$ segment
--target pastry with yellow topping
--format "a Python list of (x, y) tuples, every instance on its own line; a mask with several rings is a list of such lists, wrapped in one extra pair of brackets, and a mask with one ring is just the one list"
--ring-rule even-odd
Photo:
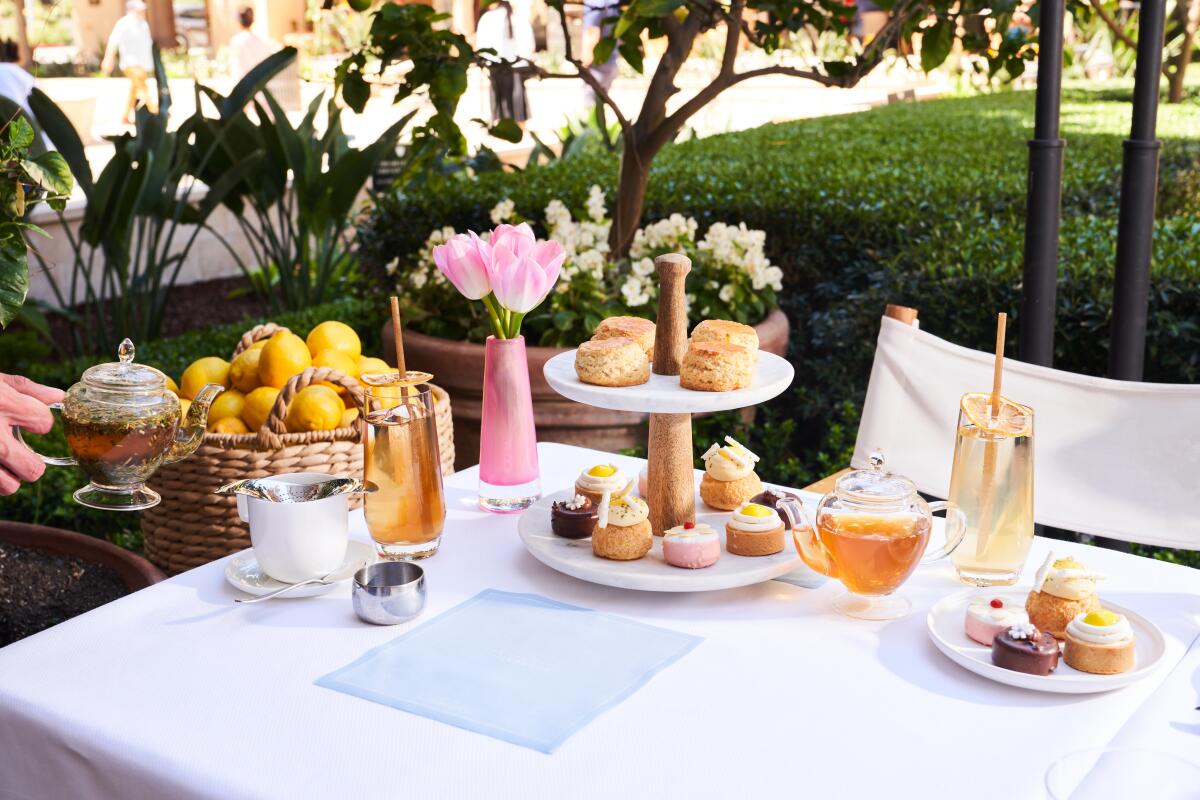
[(606, 559), (626, 561), (640, 559), (651, 549), (653, 538), (651, 523), (648, 518), (649, 510), (645, 501), (638, 497), (624, 495), (613, 499), (605, 506), (601, 506), (597, 526), (592, 535), (592, 547), (594, 555)]
[(575, 484), (575, 493), (589, 499), (598, 507), (607, 502), (611, 498), (624, 494), (627, 490), (629, 481), (614, 464), (597, 464), (583, 471), (578, 477)]
[(1074, 669), (1095, 674), (1116, 674), (1130, 671), (1135, 665), (1135, 637), (1133, 629), (1128, 620), (1123, 615), (1101, 608), (1085, 614), (1078, 615), (1065, 627), (1065, 641), (1063, 655), (1065, 662)]
[(766, 556), (781, 552), (785, 545), (785, 525), (776, 511), (766, 506), (753, 503), (745, 503), (736, 509), (731, 519), (726, 525), (726, 549), (730, 554), (744, 556)]
[(754, 469), (759, 457), (731, 437), (725, 436), (725, 445), (715, 443), (701, 456), (706, 468), (700, 486), (700, 495), (705, 503), (715, 509), (730, 511), (762, 492), (762, 484)]
[(1100, 609), (1100, 604), (1095, 591), (1096, 581), (1104, 576), (1089, 570), (1071, 557), (1058, 559), (1051, 553), (1035, 577), (1034, 588), (1028, 596), (1025, 604), (1030, 622), (1040, 630), (1049, 633), (1059, 640), (1063, 639), (1067, 625), (1077, 617)]

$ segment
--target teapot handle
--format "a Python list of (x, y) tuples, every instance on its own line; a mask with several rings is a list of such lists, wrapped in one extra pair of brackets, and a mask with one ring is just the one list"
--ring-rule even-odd
[[(28, 445), (23, 438), (21, 428), (15, 427), (13, 428), (16, 439), (28, 448), (32, 452), (43, 460), (47, 465), (60, 466), (77, 466), (78, 463), (74, 457), (53, 457), (42, 455)], [(56, 402), (48, 405), (51, 411), (63, 411), (63, 404), (60, 402)]]
[(946, 514), (946, 535), (944, 545), (938, 550), (933, 553), (926, 553), (919, 563), (926, 564), (947, 557), (958, 547), (966, 533), (967, 523), (965, 513), (956, 505), (943, 500), (928, 504), (931, 514), (944, 510)]

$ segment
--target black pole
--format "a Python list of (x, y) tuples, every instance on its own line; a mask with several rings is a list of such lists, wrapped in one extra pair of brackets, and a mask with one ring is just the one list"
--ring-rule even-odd
[(1039, 46), (1034, 138), (1028, 142), (1029, 149), (1023, 285), (1019, 337), (1019, 358), (1027, 362), (1050, 367), (1053, 359), (1063, 160), (1065, 141), (1059, 138), (1063, 44), (1064, 0), (1047, 0), (1040, 5), (1038, 42)]
[(1165, 0), (1141, 0), (1131, 134), (1123, 144), (1124, 149), (1114, 282), (1113, 312), (1110, 336), (1109, 377), (1140, 382), (1143, 374), (1150, 273), (1160, 150), (1162, 144), (1155, 136), (1164, 39)]

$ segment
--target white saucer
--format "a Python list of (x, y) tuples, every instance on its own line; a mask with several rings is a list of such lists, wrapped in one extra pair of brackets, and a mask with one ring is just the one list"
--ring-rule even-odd
[(972, 589), (951, 595), (937, 602), (927, 616), (928, 632), (936, 647), (954, 662), (981, 676), (1011, 686), (1053, 693), (1092, 693), (1108, 691), (1126, 686), (1144, 678), (1159, 666), (1166, 651), (1166, 644), (1162, 632), (1152, 622), (1123, 606), (1104, 600), (1102, 606), (1126, 617), (1133, 628), (1136, 638), (1134, 668), (1128, 672), (1112, 675), (1098, 675), (1078, 671), (1067, 665), (1061, 658), (1055, 670), (1048, 676), (1033, 675), (1002, 668), (991, 663), (991, 649), (970, 639), (964, 632), (965, 607), (976, 597), (1003, 599), (1007, 605), (1023, 607), (1029, 590), (1009, 588), (1000, 590)]
[[(251, 548), (235, 555), (226, 563), (225, 576), (228, 582), (236, 588), (246, 593), (257, 596), (283, 588), (289, 585), (268, 576), (260, 567)], [(349, 541), (345, 557), (339, 571), (344, 570), (344, 574), (336, 576), (339, 580), (325, 584), (312, 584), (300, 587), (282, 595), (280, 599), (310, 597), (327, 593), (351, 578), (355, 569), (350, 569), (359, 563), (372, 564), (376, 559), (376, 552), (374, 547), (363, 542)]]

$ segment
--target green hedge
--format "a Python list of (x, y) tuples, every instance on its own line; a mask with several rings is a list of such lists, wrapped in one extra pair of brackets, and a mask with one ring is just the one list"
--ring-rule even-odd
[[(87, 481), (78, 470), (48, 466), (43, 478), (35, 483), (25, 485), (13, 496), (0, 499), (0, 518), (59, 527), (109, 539), (132, 549), (140, 549), (141, 536), (137, 515), (95, 511), (82, 507), (71, 500), (71, 493)], [(243, 332), (263, 319), (248, 319), (243, 322), (200, 330), (138, 346), (137, 361), (157, 367), (178, 380), (183, 370), (195, 359), (210, 354), (227, 358)], [(356, 329), (363, 341), (364, 353), (379, 353), (379, 331), (387, 312), (385, 303), (346, 299), (277, 317), (272, 320), (303, 334), (320, 322), (329, 319), (342, 320)], [(43, 353), (42, 349), (26, 338), (3, 333), (0, 337), (5, 356), (2, 371), (24, 374), (37, 381), (65, 389), (77, 381), (80, 373), (98, 359), (76, 359), (64, 362), (34, 361), (28, 360)], [(66, 454), (65, 440), (57, 427), (45, 437), (28, 437), (37, 449), (48, 454)]]
[[(966, 346), (987, 350), (993, 341), (995, 312), (1004, 310), (1014, 317), (1009, 352), (1016, 353), (1025, 206), (1027, 142), (1032, 133), (1033, 92), (1006, 93), (891, 105), (863, 113), (780, 124), (678, 144), (664, 151), (652, 166), (644, 220), (682, 211), (701, 223), (742, 221), (767, 231), (767, 255), (786, 271), (781, 303), (793, 325), (790, 357), (799, 367), (795, 388), (763, 409), (750, 436), (769, 456), (765, 477), (799, 486), (845, 464), (852, 447), (882, 309), (890, 301), (920, 308), (923, 329)], [(1129, 131), (1129, 84), (1114, 88), (1073, 85), (1065, 92), (1061, 118), (1066, 150), (1055, 366), (1082, 373), (1105, 374), (1122, 142)], [(1200, 104), (1162, 106), (1158, 131), (1164, 142), (1146, 363), (1146, 380), (1193, 383), (1200, 376)], [(534, 170), (424, 186), (418, 195), (386, 197), (360, 230), (365, 264), (377, 268), (397, 255), (412, 254), (434, 227), (488, 228), (488, 211), (500, 198), (511, 197), (520, 213), (535, 217), (552, 197), (577, 207), (593, 182), (613, 192), (617, 161), (605, 153), (591, 153)]]

